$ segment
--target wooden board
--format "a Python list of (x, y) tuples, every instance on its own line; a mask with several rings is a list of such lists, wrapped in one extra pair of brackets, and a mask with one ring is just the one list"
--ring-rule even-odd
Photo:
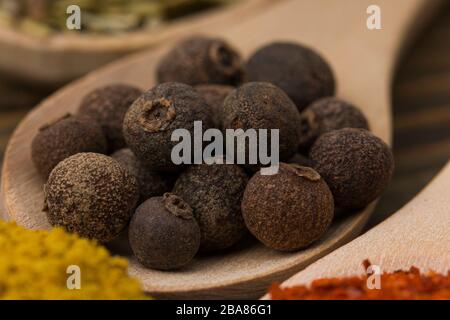
[[(401, 0), (394, 2), (386, 0), (372, 1), (349, 0), (343, 1), (321, 0), (317, 1), (282, 1), (268, 11), (256, 15), (244, 21), (231, 21), (226, 29), (214, 32), (227, 38), (247, 55), (259, 46), (270, 41), (280, 39), (299, 41), (315, 47), (330, 61), (336, 72), (339, 85), (339, 95), (359, 105), (368, 117), (373, 131), (386, 141), (390, 141), (391, 128), (390, 121), (390, 86), (392, 71), (400, 49), (411, 29), (419, 23), (418, 14), (431, 13), (432, 6), (428, 5), (424, 11), (424, 0)], [(217, 256), (197, 258), (191, 266), (182, 272), (160, 272), (144, 269), (131, 261), (130, 274), (137, 276), (141, 281), (145, 290), (158, 296), (169, 297), (214, 298), (246, 298), (257, 297), (272, 282), (284, 279), (357, 235), (373, 210), (372, 205), (344, 221), (338, 221), (322, 240), (307, 250), (293, 254), (277, 253), (251, 241), (244, 243), (237, 249)], [(168, 48), (162, 49), (128, 58), (78, 81), (54, 95), (29, 114), (17, 129), (11, 140), (5, 157), (2, 192), (3, 202), (9, 217), (30, 228), (49, 228), (44, 212), (39, 211), (43, 201), (41, 180), (32, 165), (29, 152), (30, 141), (42, 123), (76, 109), (82, 96), (94, 87), (114, 82), (121, 81), (147, 88), (153, 85), (153, 72), (158, 59)], [(369, 31), (366, 27), (366, 9), (369, 4), (379, 4), (383, 11), (383, 28), (388, 31)]]

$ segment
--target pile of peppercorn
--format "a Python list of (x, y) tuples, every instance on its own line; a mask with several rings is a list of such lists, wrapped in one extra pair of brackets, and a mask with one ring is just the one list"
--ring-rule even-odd
[[(95, 89), (85, 96), (76, 115), (68, 115), (42, 128), (32, 143), (32, 157), (37, 169), (47, 180), (45, 187), (45, 210), (51, 224), (107, 244), (128, 228), (129, 243), (138, 261), (147, 267), (163, 270), (180, 268), (190, 262), (199, 251), (205, 254), (232, 247), (249, 232), (266, 246), (280, 251), (293, 251), (305, 248), (323, 236), (332, 222), (335, 210), (349, 212), (363, 208), (378, 197), (390, 181), (394, 166), (392, 153), (385, 143), (368, 131), (369, 125), (363, 113), (352, 104), (335, 97), (335, 82), (332, 70), (325, 60), (313, 50), (299, 44), (280, 42), (260, 48), (244, 63), (237, 51), (221, 38), (194, 37), (179, 43), (161, 60), (157, 69), (157, 86), (145, 92), (123, 83)], [(244, 165), (224, 164), (175, 165), (171, 159), (171, 152), (176, 143), (170, 140), (174, 129), (186, 129), (193, 134), (193, 121), (202, 121), (203, 128), (234, 129), (279, 129), (280, 169), (276, 175), (261, 175), (261, 164)]]

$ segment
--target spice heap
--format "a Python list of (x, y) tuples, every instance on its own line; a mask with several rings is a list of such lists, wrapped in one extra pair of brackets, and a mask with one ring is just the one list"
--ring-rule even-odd
[(421, 274), (419, 269), (411, 267), (409, 271), (397, 271), (393, 273), (384, 273), (380, 275), (380, 285), (379, 289), (369, 289), (367, 285), (369, 276), (342, 278), (321, 279), (313, 281), (309, 287), (305, 286), (297, 286), (286, 288), (281, 288), (278, 284), (274, 284), (269, 291), (272, 300), (450, 300), (450, 269), (446, 275), (442, 275), (431, 271), (426, 274)]
[[(57, 228), (50, 231), (34, 231), (26, 230), (12, 223), (0, 221), (0, 299), (145, 299), (138, 282), (127, 275), (127, 263), (125, 259), (111, 256), (105, 248), (99, 246), (93, 241), (81, 238), (76, 235), (67, 233), (61, 229)], [(80, 267), (80, 289), (68, 289), (67, 284), (68, 277), (67, 268), (74, 265)]]
[[(231, 250), (249, 232), (268, 248), (281, 251), (295, 251), (306, 248), (323, 237), (333, 221), (335, 209), (347, 212), (363, 208), (378, 197), (390, 181), (394, 165), (392, 153), (386, 144), (367, 130), (369, 125), (362, 112), (354, 105), (335, 97), (335, 82), (332, 70), (324, 58), (312, 49), (293, 43), (274, 43), (260, 49), (245, 63), (237, 50), (224, 39), (199, 36), (181, 41), (160, 60), (155, 76), (159, 84), (144, 92), (129, 85), (115, 84), (100, 88), (93, 88), (82, 101), (78, 114), (45, 126), (34, 139), (32, 156), (37, 168), (45, 179), (45, 210), (51, 224), (104, 243), (111, 241), (124, 231), (128, 230), (130, 246), (137, 260), (146, 267), (162, 270), (178, 269), (187, 265), (198, 254), (214, 254), (225, 249)], [(195, 141), (195, 121), (201, 121), (203, 130), (210, 129), (224, 137), (229, 130), (258, 132), (258, 140), (251, 143), (245, 140), (245, 147), (233, 145), (234, 160), (219, 151), (201, 164), (177, 163), (172, 156), (180, 141), (172, 141), (172, 134), (178, 129), (194, 138), (185, 151), (191, 161), (210, 146), (203, 141), (199, 146)], [(268, 166), (260, 157), (249, 163), (253, 151), (267, 148), (259, 138), (259, 129), (278, 129), (280, 162), (278, 173), (266, 176), (260, 169)], [(245, 159), (245, 163), (231, 164), (236, 158)]]
[(68, 32), (66, 21), (68, 17), (66, 13), (68, 7), (74, 4), (80, 5), (81, 13), (82, 32), (111, 34), (150, 29), (174, 19), (226, 4), (229, 0), (126, 0), (86, 0), (74, 2), (70, 0), (0, 0), (0, 23), (5, 23), (13, 26), (24, 32), (33, 36), (47, 36), (56, 32)]

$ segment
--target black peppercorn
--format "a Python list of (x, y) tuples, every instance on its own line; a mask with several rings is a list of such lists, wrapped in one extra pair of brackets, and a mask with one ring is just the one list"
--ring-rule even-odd
[(138, 261), (145, 266), (150, 268), (162, 270), (168, 270), (181, 268), (190, 262), (198, 251), (200, 243), (200, 229), (192, 214), (192, 210), (187, 203), (180, 198), (170, 193), (166, 193), (161, 197), (150, 198), (138, 207), (131, 221), (129, 228), (129, 239), (130, 245)]
[(140, 203), (152, 197), (161, 196), (172, 189), (175, 179), (174, 175), (167, 174), (163, 174), (149, 170), (141, 163), (130, 149), (120, 149), (110, 156), (116, 160), (131, 174), (136, 178), (139, 184)]
[(138, 197), (138, 187), (136, 179), (120, 166), (118, 162), (107, 156), (94, 153), (79, 153), (68, 158), (59, 163), (52, 171), (44, 188), (45, 198), (45, 209), (49, 221), (52, 226), (62, 226), (70, 232), (75, 232), (82, 236), (99, 240), (101, 242), (107, 242), (117, 237), (127, 225), (136, 205)]
[(207, 84), (205, 85), (199, 85), (195, 87), (195, 88), (205, 100), (210, 107), (211, 115), (213, 122), (214, 127), (220, 128), (222, 121), (223, 107), (223, 103), (225, 99), (228, 95), (235, 87), (224, 85)]
[(325, 180), (329, 186), (334, 196), (336, 206), (345, 209), (359, 209), (364, 207), (379, 197), (390, 181), (394, 170), (394, 159), (391, 150), (383, 141), (366, 130), (362, 129), (345, 128), (340, 130), (330, 132), (319, 137), (311, 149), (310, 156), (315, 168)]
[(276, 42), (259, 49), (251, 57), (247, 63), (248, 81), (265, 81), (270, 82), (278, 86), (286, 92), (296, 105), (300, 111), (307, 107), (310, 103), (322, 97), (330, 96), (334, 95), (335, 89), (335, 82), (332, 70), (326, 61), (316, 52), (311, 49), (299, 44), (283, 42)]
[(171, 156), (172, 148), (179, 142), (171, 141), (172, 132), (177, 129), (187, 129), (193, 137), (194, 121), (202, 121), (202, 127), (205, 130), (211, 127), (211, 122), (207, 104), (201, 96), (197, 93), (193, 87), (184, 84), (176, 83), (165, 83), (157, 86), (145, 93), (135, 101), (125, 116), (123, 129), (126, 142), (129, 147), (143, 164), (151, 170), (156, 171), (175, 171), (181, 167), (173, 163)]
[(68, 157), (81, 152), (89, 152), (106, 153), (107, 149), (106, 141), (100, 126), (95, 122), (87, 118), (69, 115), (66, 115), (56, 121), (41, 128), (33, 140), (31, 148), (32, 158), (35, 165), (40, 174), (46, 178), (57, 164)]
[[(297, 150), (300, 133), (299, 127), (300, 115), (294, 104), (284, 92), (276, 86), (269, 83), (261, 82), (253, 82), (245, 84), (231, 92), (225, 100), (223, 110), (222, 129), (241, 129), (245, 130), (252, 129), (279, 129), (279, 156), (280, 160), (288, 160)], [(268, 148), (270, 148), (270, 131), (268, 133)], [(248, 144), (247, 142), (246, 150), (248, 158)], [(257, 142), (260, 143), (260, 138)]]
[(107, 139), (109, 151), (111, 153), (126, 146), (125, 143), (122, 132), (123, 119), (127, 111), (131, 105), (143, 92), (139, 89), (130, 85), (116, 84), (100, 88), (94, 90), (85, 96), (81, 103), (79, 110), (79, 114), (88, 116), (97, 121), (101, 126)]
[(332, 195), (327, 185), (317, 172), (310, 168), (281, 163), (278, 174), (267, 176), (257, 173), (250, 180), (245, 190), (242, 205), (242, 211), (245, 222), (250, 232), (266, 246), (280, 251), (292, 251), (304, 248), (320, 238), (327, 230), (333, 218), (334, 205)]
[(312, 161), (307, 157), (300, 153), (297, 153), (287, 161), (287, 163), (292, 164), (296, 164), (302, 166), (308, 167), (312, 167)]
[(193, 208), (195, 217), (199, 224), (201, 231), (201, 251), (205, 252), (209, 252), (230, 247), (243, 237), (246, 231), (240, 208), (241, 199), (248, 179), (243, 170), (239, 166), (233, 165), (217, 164), (209, 165), (205, 164), (201, 165), (192, 166), (182, 173), (176, 182), (173, 192), (183, 198)]
[(197, 36), (185, 40), (181, 42), (166, 55), (160, 62), (157, 69), (157, 77), (159, 83), (168, 82), (179, 82), (191, 85), (204, 84), (208, 83), (215, 84), (223, 84), (236, 85), (241, 82), (244, 74), (242, 63), (239, 54), (225, 41), (221, 39)]
[(302, 133), (300, 137), (300, 147), (305, 149), (309, 148), (320, 135), (328, 132), (345, 128), (354, 128), (369, 129), (368, 121), (364, 115), (359, 109), (345, 101), (332, 97), (320, 99), (313, 103), (304, 110), (301, 115), (300, 125)]

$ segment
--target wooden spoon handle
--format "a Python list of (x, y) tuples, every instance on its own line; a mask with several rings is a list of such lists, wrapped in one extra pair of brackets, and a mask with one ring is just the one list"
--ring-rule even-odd
[(382, 270), (391, 271), (402, 269), (408, 269), (413, 265), (424, 271), (432, 270), (446, 274), (450, 267), (450, 161), (446, 166), (427, 188), (422, 191), (417, 197), (388, 219), (358, 238), (311, 265), (285, 282), (284, 285), (289, 286), (299, 284), (306, 284), (317, 278), (347, 276), (364, 273), (361, 263), (365, 259), (369, 259), (372, 264), (380, 266)]

